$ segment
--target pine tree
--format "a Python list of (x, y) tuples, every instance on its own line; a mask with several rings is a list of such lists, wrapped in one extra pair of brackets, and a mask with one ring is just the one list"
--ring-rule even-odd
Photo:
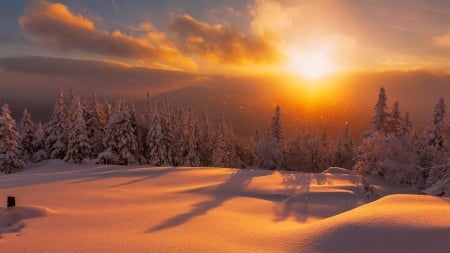
[(65, 105), (63, 99), (63, 93), (62, 89), (59, 89), (59, 93), (56, 101), (54, 107), (53, 115), (51, 120), (48, 124), (45, 130), (46, 134), (46, 149), (50, 159), (62, 159), (66, 156), (68, 140), (67, 131), (67, 127), (68, 113)]
[(401, 135), (402, 133), (404, 123), (399, 109), (399, 104), (396, 100), (394, 103), (394, 105), (392, 111), (390, 115), (390, 119), (389, 123), (390, 127), (389, 132), (393, 133), (397, 135)]
[(190, 107), (185, 114), (184, 124), (183, 137), (184, 142), (183, 149), (183, 154), (182, 158), (184, 166), (190, 166), (194, 167), (196, 166), (200, 166), (199, 146), (198, 139), (198, 130), (196, 122), (194, 118), (192, 109)]
[(201, 126), (199, 130), (199, 153), (201, 164), (201, 165), (206, 166), (210, 166), (211, 164), (212, 149), (214, 138), (210, 123), (207, 115), (206, 112), (203, 116)]
[(24, 161), (30, 161), (32, 156), (34, 152), (33, 150), (34, 130), (34, 124), (31, 119), (30, 115), (27, 109), (25, 108), (23, 112), (23, 115), (20, 122), (20, 128), (19, 133), (21, 156)]
[(22, 169), (24, 165), (24, 161), (21, 160), (19, 146), (19, 134), (15, 126), (15, 120), (11, 117), (11, 113), (8, 105), (4, 104), (2, 107), (2, 114), (0, 118), (0, 172), (7, 173), (12, 173), (18, 171)]
[(212, 166), (217, 167), (227, 167), (230, 163), (230, 159), (229, 154), (227, 151), (226, 129), (226, 125), (224, 117), (222, 116), (218, 127), (216, 132), (213, 151), (212, 152), (211, 163), (212, 161)]
[(91, 149), (89, 143), (88, 136), (86, 130), (86, 123), (83, 116), (83, 109), (81, 106), (80, 100), (78, 96), (75, 96), (73, 99), (70, 116), (71, 120), (68, 126), (68, 135), (69, 139), (68, 144), (67, 153), (64, 159), (66, 161), (76, 163), (82, 163), (84, 160), (89, 158)]
[(147, 160), (150, 164), (158, 166), (165, 165), (169, 165), (171, 160), (170, 154), (169, 154), (167, 145), (166, 145), (162, 130), (161, 124), (161, 120), (159, 114), (155, 114), (152, 121), (149, 126), (149, 129), (147, 137), (147, 145), (148, 149), (147, 154)]
[(356, 150), (356, 162), (354, 166), (355, 171), (364, 175), (379, 175), (394, 183), (414, 184), (417, 183), (419, 176), (419, 169), (417, 165), (418, 158), (414, 146), (413, 140), (409, 134), (402, 130), (406, 123), (401, 120), (398, 103), (395, 103), (391, 114), (385, 113), (386, 103), (387, 99), (383, 87), (380, 91), (379, 100), (375, 108), (376, 114), (372, 121), (374, 125), (374, 129), (370, 134), (365, 136)]
[(283, 138), (282, 124), (281, 119), (281, 113), (280, 108), (277, 104), (274, 115), (272, 119), (272, 124), (270, 128), (269, 129), (269, 135), (277, 140), (277, 142), (281, 142)]
[(119, 98), (116, 104), (116, 109), (109, 119), (106, 129), (105, 136), (103, 142), (106, 149), (105, 151), (99, 154), (99, 162), (107, 164), (117, 164), (122, 165), (135, 164), (139, 162), (137, 137), (134, 135), (135, 131), (132, 126), (131, 120), (131, 115), (129, 111), (127, 111), (128, 107), (123, 99)]
[(272, 119), (272, 123), (268, 130), (267, 136), (259, 141), (257, 145), (256, 156), (256, 163), (258, 167), (269, 169), (276, 169), (281, 166), (281, 159), (282, 155), (281, 148), (282, 150), (281, 144), (283, 137), (283, 133), (282, 128), (280, 107), (277, 104), (274, 115)]
[(343, 141), (343, 162), (342, 166), (345, 168), (350, 169), (353, 167), (354, 149), (353, 142), (352, 138), (350, 134), (350, 128), (348, 123), (346, 121), (344, 134), (342, 139)]
[(32, 146), (33, 144), (33, 155), (31, 159), (32, 162), (39, 162), (48, 158), (48, 155), (45, 148), (45, 134), (41, 123), (39, 123), (34, 133)]
[(390, 115), (387, 111), (386, 113), (387, 105), (387, 97), (384, 89), (383, 86), (380, 90), (378, 97), (378, 101), (374, 108), (376, 113), (371, 122), (372, 123), (374, 127), (374, 131), (380, 132), (386, 134), (390, 132), (389, 129), (389, 125)]
[(446, 106), (443, 98), (441, 97), (435, 107), (434, 112), (433, 118), (432, 125), (424, 131), (422, 143), (419, 149), (421, 165), (425, 167), (442, 164), (446, 162), (448, 158), (446, 154), (450, 151), (450, 147), (448, 142), (448, 128), (447, 123), (445, 119), (446, 110)]
[(99, 103), (95, 93), (92, 93), (90, 101), (86, 107), (85, 115), (86, 129), (88, 140), (89, 146), (91, 147), (90, 156), (91, 159), (97, 158), (99, 153), (100, 153), (104, 150), (103, 143), (103, 139), (105, 130), (106, 122), (106, 117), (103, 110), (102, 105)]
[(410, 135), (411, 133), (412, 124), (410, 120), (409, 112), (406, 112), (405, 114), (403, 123), (402, 128), (402, 134), (405, 134)]

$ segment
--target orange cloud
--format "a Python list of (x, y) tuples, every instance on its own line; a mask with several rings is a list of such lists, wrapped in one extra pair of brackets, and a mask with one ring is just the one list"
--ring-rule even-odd
[(149, 24), (140, 27), (146, 31), (145, 36), (135, 37), (125, 34), (118, 30), (111, 32), (98, 30), (92, 21), (85, 17), (72, 13), (65, 5), (58, 3), (51, 3), (44, 0), (29, 3), (26, 7), (25, 12), (19, 20), (21, 27), (36, 40), (48, 46), (55, 47), (66, 50), (72, 49), (101, 54), (109, 56), (144, 59), (150, 61), (160, 63), (168, 63), (191, 68), (196, 64), (189, 58), (182, 55), (178, 50), (175, 45), (168, 40), (165, 35)]
[(447, 33), (440, 36), (437, 36), (433, 38), (433, 43), (439, 47), (450, 48), (450, 33)]
[(180, 47), (188, 53), (197, 55), (205, 58), (213, 62), (234, 65), (261, 64), (272, 64), (281, 62), (283, 57), (272, 42), (267, 38), (253, 34), (244, 34), (231, 27), (222, 25), (211, 25), (207, 23), (201, 22), (188, 15), (184, 15), (175, 17), (172, 23), (171, 28), (178, 38)]

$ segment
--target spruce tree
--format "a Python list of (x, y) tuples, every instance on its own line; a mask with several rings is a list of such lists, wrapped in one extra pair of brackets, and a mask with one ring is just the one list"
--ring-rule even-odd
[(392, 111), (390, 114), (390, 119), (389, 123), (390, 127), (389, 132), (393, 133), (396, 135), (401, 135), (404, 123), (399, 109), (399, 104), (396, 100), (392, 109)]
[(445, 119), (446, 110), (446, 106), (443, 98), (441, 97), (435, 107), (434, 110), (432, 125), (427, 128), (424, 132), (421, 145), (419, 149), (421, 165), (427, 167), (435, 165), (439, 165), (445, 163), (448, 159), (446, 154), (450, 151), (450, 147), (448, 141), (448, 128), (447, 123)]
[(19, 133), (21, 156), (24, 161), (30, 161), (34, 152), (33, 148), (34, 132), (34, 124), (31, 119), (30, 115), (27, 109), (25, 108), (23, 112), (23, 115), (20, 122), (20, 128)]
[(277, 104), (274, 115), (272, 119), (272, 123), (269, 129), (269, 135), (277, 140), (277, 142), (281, 142), (283, 137), (282, 125), (281, 118), (281, 111), (279, 106)]
[(214, 138), (210, 123), (207, 115), (206, 112), (203, 116), (199, 131), (199, 151), (200, 161), (202, 166), (210, 166), (211, 164), (211, 159), (213, 147)]
[(183, 153), (183, 158), (182, 158), (184, 166), (191, 166), (193, 167), (200, 166), (199, 144), (198, 141), (198, 130), (196, 122), (193, 115), (192, 109), (189, 108), (185, 115), (184, 125), (183, 138), (184, 142)]
[(98, 100), (95, 93), (92, 93), (90, 101), (86, 107), (85, 115), (86, 129), (90, 147), (91, 147), (90, 156), (91, 159), (97, 158), (99, 153), (100, 153), (104, 150), (103, 141), (106, 123), (106, 117), (102, 108), (101, 104)]
[(34, 131), (33, 141), (32, 146), (33, 144), (33, 155), (31, 161), (34, 162), (39, 162), (48, 158), (48, 155), (45, 148), (45, 134), (41, 123), (39, 123), (36, 128), (35, 133)]
[(387, 107), (387, 98), (386, 93), (384, 88), (382, 87), (379, 92), (378, 99), (378, 100), (374, 108), (375, 110), (375, 116), (372, 118), (371, 123), (373, 124), (374, 130), (375, 131), (386, 134), (390, 132), (389, 130), (389, 126), (390, 114), (386, 111)]
[(146, 156), (148, 163), (158, 166), (165, 165), (169, 165), (171, 160), (165, 141), (162, 130), (161, 124), (161, 120), (159, 114), (155, 114), (150, 124), (149, 125), (149, 129), (146, 141), (147, 141), (147, 145), (148, 149)]
[(24, 165), (24, 161), (20, 158), (19, 139), (19, 134), (15, 126), (15, 120), (11, 117), (11, 113), (8, 105), (4, 104), (2, 107), (2, 114), (0, 118), (0, 172), (7, 173), (11, 173), (16, 172), (22, 169)]
[(282, 164), (281, 160), (282, 156), (282, 148), (281, 144), (283, 137), (282, 125), (281, 118), (281, 111), (279, 106), (277, 104), (275, 111), (272, 121), (271, 125), (268, 130), (268, 133), (266, 137), (261, 139), (257, 145), (256, 149), (256, 163), (258, 167), (269, 169), (275, 169), (279, 168)]
[(45, 130), (46, 138), (46, 149), (50, 159), (62, 159), (66, 156), (68, 140), (67, 132), (67, 128), (68, 114), (67, 109), (64, 103), (63, 97), (63, 93), (62, 89), (59, 89), (59, 93), (56, 101), (54, 107), (53, 115), (51, 120), (48, 124)]
[(218, 127), (216, 131), (213, 151), (212, 152), (211, 162), (213, 167), (227, 167), (230, 163), (230, 157), (228, 152), (227, 151), (226, 129), (226, 125), (224, 117), (222, 116)]
[(75, 96), (73, 99), (70, 115), (71, 119), (68, 126), (68, 135), (69, 139), (68, 144), (67, 153), (64, 159), (66, 161), (74, 163), (82, 163), (86, 159), (90, 158), (90, 153), (91, 149), (89, 143), (89, 141), (86, 129), (86, 124), (83, 115), (83, 109), (81, 106), (80, 100), (78, 96)]
[(137, 138), (135, 134), (135, 130), (132, 126), (132, 118), (130, 113), (128, 110), (128, 104), (120, 97), (116, 104), (116, 109), (109, 119), (106, 129), (105, 135), (103, 142), (106, 149), (105, 151), (99, 154), (99, 162), (107, 164), (117, 164), (121, 165), (136, 164), (139, 162)]

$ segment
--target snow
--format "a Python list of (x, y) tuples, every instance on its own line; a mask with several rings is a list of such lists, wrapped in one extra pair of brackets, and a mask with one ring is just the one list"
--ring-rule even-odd
[[(9, 195), (16, 196), (17, 207), (0, 209), (0, 252), (276, 252), (447, 252), (450, 245), (450, 199), (422, 195), (406, 194), (388, 195), (372, 202), (362, 194), (354, 176), (342, 168), (331, 168), (320, 174), (297, 173), (284, 171), (258, 170), (242, 170), (222, 168), (156, 167), (83, 164), (67, 164), (59, 160), (51, 160), (27, 166), (22, 172), (8, 175), (0, 175), (0, 198), (5, 199)], [(405, 188), (397, 188), (380, 178), (372, 182), (377, 193), (414, 192)]]

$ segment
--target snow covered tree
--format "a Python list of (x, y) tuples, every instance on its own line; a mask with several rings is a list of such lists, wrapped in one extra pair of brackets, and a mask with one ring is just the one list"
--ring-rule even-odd
[(238, 144), (233, 132), (233, 128), (227, 125), (223, 116), (222, 116), (216, 131), (214, 140), (212, 153), (211, 160), (212, 166), (217, 167), (230, 167), (239, 168), (244, 166), (244, 165), (237, 152), (237, 146)]
[(103, 139), (105, 130), (106, 122), (106, 115), (105, 115), (101, 104), (98, 100), (95, 93), (92, 93), (90, 101), (86, 107), (85, 115), (86, 129), (87, 134), (88, 138), (88, 142), (91, 149), (90, 154), (91, 159), (97, 158), (99, 153), (100, 153), (104, 150), (103, 143)]
[(63, 97), (63, 93), (62, 89), (59, 89), (59, 93), (54, 107), (53, 115), (51, 121), (47, 125), (45, 130), (46, 136), (46, 149), (50, 159), (62, 159), (66, 156), (68, 140), (67, 131), (67, 126), (68, 114), (67, 109), (64, 103)]
[(281, 154), (281, 152), (279, 148), (278, 142), (276, 138), (271, 136), (268, 136), (260, 140), (256, 147), (256, 165), (261, 168), (270, 169), (274, 170), (278, 168), (280, 164), (279, 165)]
[(419, 170), (417, 164), (417, 157), (413, 145), (405, 139), (400, 139), (393, 135), (387, 137), (383, 134), (378, 132), (362, 140), (361, 144), (357, 148), (357, 159), (354, 168), (355, 172), (365, 175), (377, 175), (385, 177), (388, 180), (395, 183), (415, 183), (419, 174)]
[(418, 159), (413, 139), (408, 131), (404, 131), (405, 124), (401, 118), (397, 102), (394, 106), (392, 114), (388, 114), (383, 110), (386, 106), (385, 102), (387, 99), (384, 90), (380, 91), (379, 100), (375, 108), (376, 115), (372, 121), (375, 129), (365, 136), (356, 150), (356, 162), (354, 166), (355, 172), (365, 175), (379, 175), (394, 183), (409, 184), (416, 184), (419, 179), (420, 171), (418, 165)]
[(4, 104), (2, 107), (2, 114), (0, 118), (0, 172), (7, 173), (12, 173), (18, 171), (22, 169), (24, 165), (24, 161), (20, 158), (19, 141), (19, 134), (15, 126), (15, 120), (11, 117), (11, 113), (8, 105)]
[(282, 141), (283, 135), (281, 117), (281, 111), (279, 106), (277, 104), (274, 115), (272, 119), (272, 123), (269, 129), (269, 135), (277, 140), (278, 144), (279, 143)]
[(410, 119), (409, 112), (406, 112), (404, 118), (402, 128), (402, 134), (411, 134), (412, 123), (411, 123)]
[(390, 114), (389, 127), (389, 132), (391, 132), (397, 135), (403, 134), (402, 133), (403, 127), (404, 125), (399, 108), (399, 104), (396, 100), (395, 102), (392, 111)]
[(130, 108), (129, 109), (130, 114), (131, 118), (131, 125), (134, 130), (134, 135), (136, 136), (137, 144), (137, 148), (138, 160), (140, 164), (144, 164), (147, 162), (146, 159), (145, 155), (146, 145), (146, 139), (148, 132), (147, 126), (148, 124), (145, 119), (145, 115), (142, 114), (138, 112), (137, 111), (134, 103), (132, 103)]
[(374, 127), (374, 131), (380, 132), (386, 134), (390, 132), (389, 125), (390, 115), (387, 111), (386, 113), (387, 105), (387, 97), (385, 91), (386, 90), (382, 87), (380, 90), (378, 97), (378, 100), (374, 108), (376, 113), (375, 114), (371, 121)]
[(343, 167), (344, 168), (351, 169), (353, 166), (353, 155), (354, 157), (353, 149), (354, 149), (353, 145), (353, 141), (350, 135), (350, 131), (348, 123), (346, 122), (345, 126), (345, 130), (343, 135), (337, 139), (336, 144), (334, 160), (335, 166)]
[(331, 166), (332, 160), (333, 159), (334, 147), (329, 143), (327, 133), (324, 131), (319, 140), (318, 157), (317, 163), (317, 167), (319, 171), (322, 171), (326, 169)]
[(256, 165), (259, 167), (273, 170), (279, 168), (281, 164), (281, 142), (283, 138), (283, 134), (282, 128), (280, 107), (276, 106), (275, 112), (273, 117), (271, 126), (269, 127), (267, 136), (259, 141), (256, 147)]
[(450, 148), (448, 141), (448, 128), (447, 123), (445, 119), (446, 110), (446, 106), (443, 98), (441, 97), (436, 105), (434, 109), (434, 114), (433, 118), (432, 125), (425, 130), (423, 136), (421, 146), (419, 147), (420, 161), (421, 165), (425, 167), (429, 167), (435, 165), (440, 165), (445, 163), (449, 159), (448, 155)]
[(34, 130), (34, 124), (31, 119), (30, 115), (27, 109), (25, 108), (23, 112), (23, 115), (20, 122), (19, 135), (21, 156), (24, 161), (30, 161), (32, 156), (34, 152), (33, 148)]
[(99, 162), (107, 164), (117, 164), (122, 165), (135, 164), (139, 162), (137, 137), (134, 135), (135, 131), (132, 126), (130, 113), (127, 110), (128, 107), (121, 97), (116, 104), (116, 111), (111, 116), (106, 127), (105, 138), (104, 136), (103, 142), (106, 149), (105, 151), (99, 154)]
[(194, 118), (192, 109), (189, 108), (185, 114), (183, 134), (183, 140), (184, 144), (182, 148), (182, 152), (183, 152), (182, 156), (183, 166), (200, 166), (199, 146), (198, 141), (198, 129)]
[[(303, 147), (304, 147), (300, 136), (298, 136), (287, 143), (282, 154), (282, 166), (281, 164), (282, 169), (292, 171), (301, 171), (305, 165), (303, 160), (305, 157), (300, 155)], [(256, 160), (256, 161), (261, 162), (261, 161)]]
[(214, 143), (214, 147), (212, 152), (211, 163), (212, 161), (212, 166), (217, 167), (226, 167), (231, 163), (230, 154), (228, 153), (227, 146), (226, 134), (227, 130), (226, 129), (226, 125), (224, 117), (222, 115), (221, 120), (219, 126), (216, 132), (216, 135)]
[(33, 145), (33, 154), (31, 160), (33, 162), (39, 162), (48, 158), (48, 155), (45, 148), (45, 134), (41, 123), (39, 123), (34, 133), (32, 147)]
[(75, 96), (73, 101), (70, 113), (71, 113), (70, 117), (71, 119), (68, 126), (68, 136), (69, 138), (67, 152), (64, 160), (69, 162), (78, 163), (82, 163), (84, 160), (89, 158), (91, 149), (89, 143), (88, 136), (86, 130), (86, 123), (83, 116), (83, 109), (81, 105), (79, 97)]
[(201, 165), (206, 166), (210, 166), (211, 164), (211, 159), (213, 147), (214, 138), (210, 123), (207, 114), (205, 113), (202, 118), (202, 119), (199, 131), (199, 153)]
[(112, 114), (112, 105), (107, 101), (105, 101), (103, 105), (103, 113), (105, 116), (105, 122), (107, 123)]
[(147, 160), (150, 164), (158, 166), (165, 165), (169, 165), (171, 160), (167, 144), (164, 138), (161, 125), (161, 120), (159, 114), (155, 114), (149, 126), (149, 129), (147, 137), (147, 144), (148, 150), (146, 156)]

